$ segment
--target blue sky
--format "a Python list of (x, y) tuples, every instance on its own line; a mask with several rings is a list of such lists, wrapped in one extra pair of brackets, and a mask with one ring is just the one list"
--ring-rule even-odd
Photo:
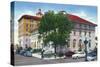
[(36, 3), (28, 2), (15, 2), (15, 18), (17, 18), (22, 15), (24, 14), (28, 14), (35, 15), (39, 8), (42, 9), (42, 12), (45, 12), (49, 10), (52, 10), (56, 12), (63, 10), (67, 12), (68, 13), (74, 14), (78, 14), (79, 12), (80, 15), (84, 13), (85, 14), (89, 17), (93, 17), (95, 18), (90, 20), (94, 20), (92, 21), (97, 22), (97, 18), (96, 20), (97, 14), (97, 7), (93, 6), (86, 6), (78, 5), (64, 4), (59, 4), (45, 3), (38, 3), (34, 2)]
[(15, 2), (14, 12), (15, 16), (13, 17), (15, 17), (14, 22), (15, 20), (15, 29), (14, 27), (16, 35), (14, 36), (18, 36), (18, 32), (17, 34), (18, 28), (18, 20), (22, 15), (26, 14), (31, 15), (35, 15), (40, 7), (40, 9), (41, 9), (43, 13), (49, 10), (53, 10), (55, 12), (62, 11), (63, 10), (70, 14), (73, 14), (85, 19), (92, 22), (97, 24), (97, 7), (95, 6), (88, 6), (78, 5), (64, 4), (59, 4), (47, 3), (43, 3), (33, 2), (35, 3), (31, 2)]

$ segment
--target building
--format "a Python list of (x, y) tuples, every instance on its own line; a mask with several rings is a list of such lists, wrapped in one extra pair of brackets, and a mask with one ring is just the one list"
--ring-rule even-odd
[[(68, 41), (68, 45), (66, 45), (66, 47), (73, 51), (75, 51), (80, 50), (78, 51), (84, 50), (85, 47), (84, 44), (85, 39), (89, 40), (88, 41), (88, 45), (87, 43), (88, 50), (91, 50), (95, 48), (95, 28), (97, 25), (93, 23), (79, 17), (74, 15), (68, 14), (68, 16), (69, 20), (73, 22), (74, 23), (74, 27), (71, 33), (70, 34), (69, 40)], [(36, 12), (36, 16), (27, 15), (23, 15), (18, 21), (19, 21), (18, 27), (19, 25), (19, 44), (24, 48), (29, 47), (36, 48), (34, 49), (42, 48), (42, 41), (38, 39), (38, 34), (39, 36), (38, 31), (38, 29), (41, 18), (43, 15), (41, 11), (41, 10), (40, 8), (37, 14)]]
[(94, 49), (96, 45), (95, 44), (95, 28), (97, 25), (93, 23), (79, 17), (74, 15), (70, 15), (68, 16), (70, 20), (74, 23), (74, 29), (73, 29), (71, 34), (70, 32), (69, 44), (70, 42), (69, 48), (73, 50), (84, 50), (82, 49), (86, 47), (84, 46), (85, 44), (84, 45), (85, 38), (88, 42), (87, 46), (88, 50), (88, 51)]
[(18, 21), (19, 21), (18, 26), (18, 31), (19, 37), (18, 35), (19, 39), (19, 43), (23, 48), (30, 47), (32, 43), (31, 42), (31, 37), (30, 36), (32, 35), (33, 31), (34, 31), (38, 30), (39, 20), (40, 22), (40, 17), (36, 16), (23, 15)]

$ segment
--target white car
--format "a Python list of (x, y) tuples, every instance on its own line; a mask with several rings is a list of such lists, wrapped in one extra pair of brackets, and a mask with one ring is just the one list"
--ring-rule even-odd
[(78, 54), (73, 54), (72, 57), (74, 59), (82, 58), (85, 57), (86, 54), (84, 53), (76, 53)]

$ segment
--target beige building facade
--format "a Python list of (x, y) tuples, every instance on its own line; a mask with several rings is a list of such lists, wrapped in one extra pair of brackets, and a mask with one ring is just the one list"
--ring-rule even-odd
[[(80, 50), (80, 51), (85, 49), (85, 46), (84, 41), (87, 40), (88, 42), (87, 46), (88, 50), (88, 51), (94, 49), (96, 45), (95, 44), (95, 28), (97, 25), (93, 23), (79, 17), (74, 15), (68, 14), (68, 16), (69, 20), (73, 22), (74, 23), (74, 27), (71, 33), (70, 32), (70, 36), (68, 40), (67, 39), (68, 45), (66, 45), (66, 48), (68, 48), (72, 51), (76, 51)], [(33, 49), (37, 49), (42, 48), (42, 42), (43, 44), (42, 40), (39, 40), (38, 37), (39, 36), (38, 29), (40, 21), (40, 20), (43, 14), (42, 15), (40, 8), (39, 11), (36, 15), (36, 16), (27, 15), (23, 15), (18, 21), (19, 21), (19, 30), (18, 28), (19, 32), (19, 43), (23, 48), (28, 47), (32, 47)]]

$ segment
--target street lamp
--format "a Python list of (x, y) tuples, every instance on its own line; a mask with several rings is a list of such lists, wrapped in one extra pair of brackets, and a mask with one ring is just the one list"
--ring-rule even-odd
[(86, 38), (84, 42), (85, 46), (85, 55), (86, 53), (85, 57), (85, 61), (87, 61), (87, 44), (88, 42)]
[(43, 55), (44, 51), (43, 46), (43, 42), (42, 45), (41, 57), (43, 60), (44, 56)]

